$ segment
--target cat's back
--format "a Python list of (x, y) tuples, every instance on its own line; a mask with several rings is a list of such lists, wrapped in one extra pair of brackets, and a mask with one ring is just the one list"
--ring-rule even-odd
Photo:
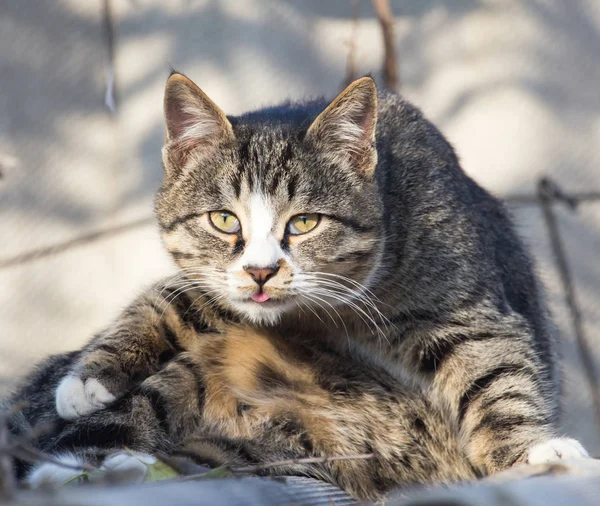
[[(413, 258), (418, 260), (406, 266), (413, 273), (430, 274), (437, 270), (441, 274), (435, 281), (444, 288), (439, 291), (447, 299), (448, 294), (462, 292), (466, 297), (476, 293), (483, 294), (504, 311), (514, 311), (524, 317), (533, 328), (546, 362), (552, 362), (550, 347), (556, 333), (548, 318), (542, 288), (537, 278), (532, 259), (526, 246), (516, 231), (513, 219), (503, 203), (465, 173), (453, 148), (444, 136), (423, 114), (419, 109), (397, 94), (384, 90), (378, 93), (378, 120), (377, 139), (379, 184), (389, 220), (389, 232), (408, 231), (395, 245), (398, 258)], [(425, 263), (424, 258), (435, 258), (436, 266)], [(413, 287), (416, 291), (420, 283), (417, 275)], [(403, 271), (403, 280), (411, 279), (411, 275)], [(419, 248), (412, 256), (407, 248)], [(453, 291), (452, 286), (461, 288)]]

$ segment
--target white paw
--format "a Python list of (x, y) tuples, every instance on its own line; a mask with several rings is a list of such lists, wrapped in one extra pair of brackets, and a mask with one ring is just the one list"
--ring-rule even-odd
[[(143, 453), (122, 451), (111, 455), (105, 458), (100, 470), (118, 473), (125, 483), (132, 484), (138, 484), (143, 482), (148, 473), (147, 465), (151, 465), (156, 463), (156, 458), (151, 455)], [(103, 479), (102, 475), (91, 473), (89, 477), (90, 481), (95, 481), (96, 477), (101, 480)]]
[(74, 469), (68, 468), (49, 462), (43, 463), (34, 467), (28, 474), (24, 481), (30, 488), (49, 487), (56, 487), (61, 486), (70, 480), (83, 473), (83, 460), (70, 453), (67, 453), (55, 456), (56, 460), (74, 466), (82, 466), (81, 469)]
[(86, 380), (85, 384), (78, 376), (68, 375), (62, 379), (57, 388), (56, 393), (56, 408), (59, 416), (66, 420), (73, 420), (79, 417), (100, 410), (117, 398), (109, 392), (97, 379), (93, 378)]
[(533, 464), (541, 464), (553, 462), (559, 460), (585, 458), (590, 457), (583, 446), (576, 440), (569, 438), (555, 438), (531, 447), (528, 453), (528, 463)]

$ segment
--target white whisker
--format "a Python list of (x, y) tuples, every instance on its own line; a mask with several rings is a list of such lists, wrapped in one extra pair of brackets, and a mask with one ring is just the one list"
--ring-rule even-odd
[(340, 320), (345, 330), (346, 334), (348, 333), (346, 326), (340, 314), (334, 307), (334, 306), (325, 300), (311, 293), (310, 295), (306, 294), (302, 295), (310, 300), (311, 300), (321, 308), (327, 314), (334, 324), (337, 329), (338, 324), (329, 312), (323, 305), (315, 301), (319, 301), (323, 303), (328, 305), (336, 314)]
[(351, 308), (371, 330), (374, 334), (376, 333), (385, 339), (388, 340), (387, 336), (374, 319), (373, 317), (366, 312), (359, 306), (351, 300), (341, 294), (332, 291), (325, 288), (317, 288), (311, 290), (311, 295), (316, 292), (321, 295), (327, 296), (344, 304)]

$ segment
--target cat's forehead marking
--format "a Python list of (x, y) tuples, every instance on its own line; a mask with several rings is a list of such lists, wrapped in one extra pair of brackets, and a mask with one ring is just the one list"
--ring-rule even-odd
[(275, 222), (275, 213), (267, 198), (261, 193), (253, 192), (250, 196), (248, 205), (247, 244), (241, 259), (241, 264), (248, 266), (264, 267), (276, 264), (282, 257), (283, 253), (278, 242), (273, 235), (272, 232)]
[(262, 239), (268, 236), (273, 229), (274, 221), (274, 210), (262, 193), (251, 193), (249, 201), (249, 240)]

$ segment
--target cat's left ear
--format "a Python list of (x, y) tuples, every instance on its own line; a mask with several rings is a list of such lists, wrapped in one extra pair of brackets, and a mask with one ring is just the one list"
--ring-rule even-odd
[(167, 168), (181, 168), (193, 153), (199, 156), (206, 155), (223, 143), (232, 140), (234, 136), (231, 124), (221, 109), (194, 83), (184, 75), (174, 72), (168, 79), (165, 90), (164, 103), (164, 112), (166, 127), (166, 138), (164, 150), (164, 157), (165, 165), (176, 166)]
[(377, 161), (377, 153), (375, 143), (375, 139), (377, 115), (377, 90), (373, 79), (369, 77), (363, 77), (353, 82), (333, 100), (331, 104), (316, 118), (309, 128), (306, 135), (306, 141), (311, 142), (336, 164), (348, 164), (363, 175), (369, 177), (373, 175)]

